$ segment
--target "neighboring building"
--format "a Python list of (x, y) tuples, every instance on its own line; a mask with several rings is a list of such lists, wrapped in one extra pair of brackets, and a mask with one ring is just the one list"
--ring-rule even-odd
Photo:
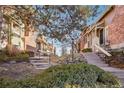
[(45, 36), (41, 34), (38, 34), (37, 39), (36, 37), (36, 42), (37, 50), (46, 51), (47, 49), (47, 42)]
[(62, 55), (66, 55), (67, 53), (67, 48), (64, 46), (62, 46)]
[(20, 24), (13, 20), (11, 21), (12, 23), (12, 27), (11, 32), (12, 30), (11, 35), (12, 33), (11, 40), (12, 45), (16, 47), (21, 50), (25, 50), (24, 45), (24, 38), (23, 40), (24, 36), (24, 30), (23, 25)]
[(36, 31), (34, 32), (30, 31), (28, 36), (24, 36), (24, 38), (25, 50), (30, 51), (31, 51), (35, 52), (36, 50), (36, 42), (37, 32)]
[(62, 46), (62, 55), (71, 54), (73, 52), (71, 50), (73, 49), (69, 46)]
[(13, 46), (14, 47), (18, 48), (20, 50), (32, 51), (34, 52), (36, 48), (36, 41), (35, 43), (36, 37), (36, 31), (32, 28), (34, 27), (28, 27), (31, 29), (24, 29), (25, 25), (18, 19), (16, 19), (9, 15), (10, 14), (14, 11), (6, 10), (3, 11), (1, 8), (0, 15), (0, 44), (1, 48), (0, 46), (1, 49), (7, 47), (5, 46), (9, 43), (10, 45), (10, 42)]
[[(6, 45), (5, 44), (3, 48), (6, 47), (6, 46), (8, 43), (9, 42), (15, 47), (16, 47), (21, 50), (24, 50), (24, 40), (23, 42), (24, 33), (23, 24), (21, 24), (16, 20), (12, 17), (7, 15), (5, 15), (0, 19), (2, 19), (1, 26), (1, 45), (5, 43), (3, 42), (6, 42)], [(10, 20), (12, 21), (8, 21), (8, 19)]]
[(39, 50), (44, 52), (47, 51), (45, 52), (50, 52), (54, 54), (55, 54), (56, 50), (54, 46), (51, 44), (47, 42), (49, 41), (47, 41), (45, 36), (42, 34), (38, 34), (36, 41), (36, 46), (37, 50)]
[(6, 8), (0, 7), (0, 49), (5, 48), (7, 44), (11, 44), (14, 47), (18, 48), (19, 50), (26, 51), (31, 51), (36, 52), (37, 50), (48, 51), (54, 54), (55, 54), (56, 49), (55, 48), (53, 45), (48, 43), (45, 36), (43, 35), (38, 37), (36, 36), (40, 33), (30, 24), (29, 25), (25, 27), (25, 25), (17, 18), (12, 17), (11, 14), (14, 14), (15, 11), (9, 8)]
[(94, 52), (95, 51), (99, 51), (97, 50), (102, 48), (105, 49), (109, 48), (112, 49), (124, 48), (124, 6), (122, 5), (116, 5), (114, 6), (109, 6), (107, 9), (102, 15), (96, 22), (96, 23), (90, 26), (87, 26), (81, 34), (81, 35), (77, 43), (78, 44), (79, 52), (83, 49), (86, 48), (92, 48)]
[(53, 45), (48, 43), (48, 51), (49, 51), (53, 54), (57, 53), (56, 52), (56, 49)]

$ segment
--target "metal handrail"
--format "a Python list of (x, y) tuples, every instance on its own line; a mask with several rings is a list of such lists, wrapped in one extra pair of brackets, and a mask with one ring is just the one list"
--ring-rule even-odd
[(45, 53), (49, 55), (47, 55), (48, 57), (48, 62), (51, 66), (51, 64), (50, 60), (51, 62), (50, 58), (50, 54), (52, 54), (52, 52), (46, 51), (37, 51), (40, 59), (41, 54), (39, 53)]

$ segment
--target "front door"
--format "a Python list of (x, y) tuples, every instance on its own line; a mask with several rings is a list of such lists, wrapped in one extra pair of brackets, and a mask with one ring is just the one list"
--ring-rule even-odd
[(37, 50), (41, 50), (41, 44), (39, 43), (37, 43)]
[(104, 38), (105, 34), (104, 36), (104, 30), (102, 30), (104, 29), (100, 30), (99, 36), (101, 37), (99, 37), (100, 41), (100, 45), (103, 45), (105, 40), (105, 36)]

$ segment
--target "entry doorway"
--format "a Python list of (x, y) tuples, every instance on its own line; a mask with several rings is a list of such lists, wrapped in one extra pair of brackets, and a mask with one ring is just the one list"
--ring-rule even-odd
[(38, 42), (37, 45), (37, 51), (40, 50), (41, 50), (41, 43)]
[(103, 44), (103, 30), (101, 30), (100, 33), (100, 45)]
[(100, 45), (104, 45), (105, 43), (105, 34), (104, 29), (100, 29), (102, 30), (99, 30), (99, 41)]

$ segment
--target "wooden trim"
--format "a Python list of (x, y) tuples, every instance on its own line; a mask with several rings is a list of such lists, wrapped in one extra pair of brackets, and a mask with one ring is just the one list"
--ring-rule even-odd
[(99, 46), (97, 45), (95, 45), (95, 47), (106, 55), (109, 56), (113, 56), (111, 54)]
[[(89, 26), (89, 29), (88, 29), (89, 31), (86, 31), (86, 33), (83, 34), (84, 37), (86, 34), (90, 33), (94, 28), (101, 28), (101, 29), (104, 29), (104, 27), (100, 26), (98, 26), (104, 23), (104, 21), (98, 23), (93, 25), (93, 26)], [(90, 30), (89, 29), (90, 29)]]

